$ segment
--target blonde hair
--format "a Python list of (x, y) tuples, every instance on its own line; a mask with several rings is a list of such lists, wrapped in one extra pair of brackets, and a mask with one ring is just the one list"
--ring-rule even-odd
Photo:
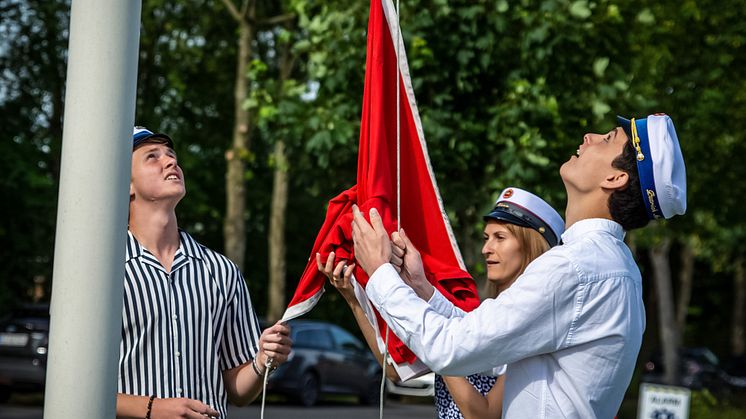
[[(520, 248), (522, 252), (522, 261), (517, 276), (520, 276), (531, 262), (549, 249), (550, 247), (545, 238), (537, 231), (533, 229), (506, 222), (499, 221), (497, 222), (505, 226), (512, 235), (518, 240)], [(497, 297), (498, 291), (497, 284), (487, 280), (484, 295), (488, 298), (493, 298)]]

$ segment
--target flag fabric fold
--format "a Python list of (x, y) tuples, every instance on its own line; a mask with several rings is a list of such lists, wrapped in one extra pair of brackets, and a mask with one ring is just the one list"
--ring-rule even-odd
[[(370, 208), (377, 208), (389, 234), (397, 229), (397, 129), (396, 82), (400, 89), (400, 176), (398, 180), (401, 199), (399, 221), (422, 255), (427, 278), (446, 298), (465, 311), (470, 311), (479, 304), (475, 283), (465, 268), (440, 197), (431, 166), (415, 100), (402, 40), (398, 33), (398, 24), (391, 0), (372, 0), (370, 9), (365, 80), (358, 158), (357, 184), (330, 201), (325, 220), (314, 244), (308, 263), (283, 319), (287, 320), (308, 312), (321, 297), (326, 278), (317, 270), (315, 254), (320, 253), (324, 261), (333, 250), (337, 259), (354, 260), (354, 251), (351, 237), (352, 205), (357, 204), (366, 216)], [(417, 357), (392, 333), (389, 338), (389, 350), (395, 363), (413, 363)], [(357, 264), (353, 276), (363, 287), (368, 282), (368, 276)], [(377, 315), (380, 336), (385, 336), (386, 323)], [(400, 71), (397, 71), (395, 39), (399, 41)]]

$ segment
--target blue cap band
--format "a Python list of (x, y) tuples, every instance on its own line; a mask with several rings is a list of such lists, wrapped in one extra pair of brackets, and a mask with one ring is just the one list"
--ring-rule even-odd
[(630, 126), (631, 130), (633, 144), (638, 151), (637, 158), (637, 165), (641, 188), (642, 196), (649, 219), (655, 219), (664, 218), (658, 199), (655, 183), (653, 169), (653, 161), (650, 149), (647, 125), (647, 119), (636, 120), (632, 117)]

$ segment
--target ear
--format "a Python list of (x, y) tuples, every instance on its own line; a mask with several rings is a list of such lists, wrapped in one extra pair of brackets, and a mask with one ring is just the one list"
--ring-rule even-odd
[(609, 174), (602, 182), (600, 186), (604, 189), (615, 190), (620, 190), (625, 188), (629, 180), (629, 176), (628, 173), (620, 170), (615, 170), (614, 172)]
[(135, 191), (134, 186), (132, 180), (130, 183), (129, 193), (130, 197), (130, 202), (134, 200), (135, 196)]

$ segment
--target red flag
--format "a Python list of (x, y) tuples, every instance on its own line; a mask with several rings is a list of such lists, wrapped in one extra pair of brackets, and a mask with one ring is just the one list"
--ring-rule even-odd
[[(320, 253), (324, 261), (333, 250), (338, 259), (352, 260), (354, 256), (351, 237), (352, 205), (357, 204), (366, 216), (370, 207), (378, 208), (388, 233), (396, 230), (397, 168), (396, 82), (400, 82), (400, 166), (401, 226), (421, 253), (428, 280), (453, 303), (468, 312), (479, 305), (475, 283), (466, 271), (439, 194), (429, 159), (402, 42), (400, 44), (400, 71), (397, 78), (396, 54), (393, 39), (399, 39), (396, 12), (390, 0), (372, 0), (370, 8), (365, 83), (359, 148), (357, 185), (330, 200), (325, 221), (314, 244), (309, 261), (283, 319), (289, 319), (304, 314), (312, 308), (321, 296), (326, 278), (317, 269), (315, 253)], [(389, 339), (389, 350), (395, 363), (414, 362), (417, 357), (392, 333)], [(354, 277), (364, 287), (369, 278), (360, 267), (356, 265)], [(378, 315), (381, 337), (385, 332), (385, 323)]]

